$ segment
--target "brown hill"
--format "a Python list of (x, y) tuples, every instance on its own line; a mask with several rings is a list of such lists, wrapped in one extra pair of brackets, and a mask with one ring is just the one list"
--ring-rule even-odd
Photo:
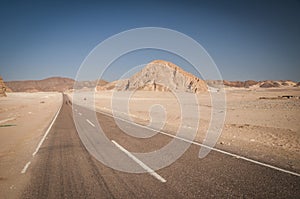
[(228, 81), (224, 80), (223, 82), (225, 86), (234, 87), (240, 87), (249, 88), (249, 87), (257, 84), (259, 82), (253, 81), (255, 80), (239, 81)]
[[(6, 82), (6, 85), (14, 92), (62, 92), (73, 88), (75, 81), (75, 80), (69, 78), (59, 77), (52, 77), (46, 79), (40, 80), (36, 80), (14, 81), (10, 81)], [(95, 80), (93, 81), (82, 81), (76, 82), (76, 88), (79, 89), (90, 88), (94, 88), (96, 84), (99, 85), (103, 85), (107, 84), (107, 82), (103, 80)]]
[(263, 81), (265, 82), (261, 82), (260, 87), (263, 88), (269, 88), (280, 87), (281, 85), (281, 84), (275, 81)]
[(109, 90), (113, 89), (121, 91), (122, 90), (135, 90), (158, 91), (170, 91), (170, 90), (178, 92), (191, 92), (196, 93), (200, 92), (207, 91), (207, 86), (205, 82), (192, 74), (185, 71), (178, 66), (170, 62), (165, 61), (161, 60), (156, 60), (151, 62), (144, 68), (139, 72), (135, 74), (128, 79), (120, 80), (106, 84), (106, 85), (98, 88), (98, 90)]
[(264, 88), (279, 88), (290, 87), (294, 87), (298, 84), (296, 82), (289, 80), (264, 80), (266, 81), (262, 81), (258, 82), (259, 87)]
[(55, 77), (45, 79), (41, 80), (35, 80), (15, 81), (10, 81), (6, 82), (6, 83), (10, 89), (14, 92), (37, 92), (41, 91), (43, 92), (58, 91), (60, 92), (73, 88), (74, 80), (69, 78)]

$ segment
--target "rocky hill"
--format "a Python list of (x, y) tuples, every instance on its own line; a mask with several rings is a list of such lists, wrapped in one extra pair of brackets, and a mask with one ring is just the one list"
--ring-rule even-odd
[(165, 61), (161, 60), (156, 60), (151, 62), (144, 68), (139, 72), (135, 74), (128, 79), (120, 80), (106, 84), (105, 86), (98, 87), (98, 90), (112, 90), (112, 89), (120, 91), (129, 90), (135, 90), (158, 91), (169, 91), (171, 90), (177, 92), (190, 92), (195, 93), (207, 91), (207, 86), (205, 82), (199, 78), (185, 71), (178, 66), (170, 62)]
[(90, 88), (94, 89), (96, 85), (99, 86), (103, 86), (107, 84), (108, 82), (104, 80), (100, 79), (101, 80), (85, 81), (79, 81), (75, 83), (77, 84), (74, 84), (74, 88), (77, 89), (88, 89)]
[(6, 96), (6, 92), (7, 88), (1, 76), (0, 77), (0, 97), (5, 97)]
[(246, 88), (272, 88), (297, 87), (299, 86), (297, 83), (290, 80), (276, 80), (278, 81), (272, 80), (256, 81), (252, 80), (242, 81), (232, 81), (222, 80), (224, 81), (218, 80), (209, 80), (205, 82), (210, 86), (215, 87), (217, 87), (222, 84), (226, 87)]

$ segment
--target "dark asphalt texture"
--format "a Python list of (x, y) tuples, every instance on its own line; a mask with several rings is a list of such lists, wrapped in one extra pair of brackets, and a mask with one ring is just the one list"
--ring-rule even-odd
[[(60, 112), (45, 141), (32, 162), (28, 171), (30, 182), (24, 190), (21, 198), (94, 198), (300, 198), (300, 177), (295, 176), (265, 167), (213, 151), (203, 159), (199, 159), (198, 155), (200, 146), (192, 145), (179, 159), (169, 166), (155, 172), (168, 181), (163, 183), (147, 173), (139, 174), (126, 173), (109, 168), (91, 156), (82, 143), (77, 133), (73, 119), (72, 107), (69, 102), (68, 98), (64, 95), (64, 102)], [(97, 112), (98, 120), (108, 138), (116, 141), (130, 152), (146, 152), (161, 148), (171, 141), (170, 137), (160, 134), (147, 139), (135, 138), (122, 132), (115, 123), (113, 118)], [(147, 131), (147, 130), (134, 125), (128, 124), (132, 130)], [(82, 118), (87, 110), (81, 106)]]

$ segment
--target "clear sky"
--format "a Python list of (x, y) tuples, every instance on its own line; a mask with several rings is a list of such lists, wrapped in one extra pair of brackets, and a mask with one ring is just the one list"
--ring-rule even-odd
[[(202, 45), (209, 53), (217, 65), (224, 79), (233, 80), (240, 80), (289, 79), (300, 82), (300, 2), (295, 0), (287, 1), (170, 1), (115, 1), (111, 0), (106, 2), (96, 1), (17, 1), (9, 0), (0, 2), (0, 74), (6, 82), (10, 80), (41, 79), (53, 76), (61, 76), (74, 78), (79, 67), (90, 51), (102, 41), (115, 34), (129, 29), (141, 27), (162, 27), (177, 30), (191, 37)], [(105, 78), (110, 81), (121, 75), (117, 68)], [(146, 57), (150, 60), (163, 57), (156, 52)]]

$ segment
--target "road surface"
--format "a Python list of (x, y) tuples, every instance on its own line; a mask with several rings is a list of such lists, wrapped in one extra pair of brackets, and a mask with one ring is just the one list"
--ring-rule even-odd
[[(198, 155), (200, 146), (192, 144), (186, 152), (175, 162), (169, 166), (155, 172), (161, 179), (148, 173), (136, 174), (123, 172), (109, 168), (91, 156), (81, 141), (75, 127), (73, 119), (72, 107), (69, 102), (68, 98), (64, 95), (64, 103), (53, 125), (41, 147), (23, 175), (28, 175), (30, 179), (22, 194), (21, 198), (120, 198), (210, 198), (214, 197), (231, 198), (300, 198), (300, 177), (266, 167), (214, 151), (210, 152), (208, 156), (199, 160)], [(113, 118), (97, 112), (97, 119), (106, 133), (108, 138), (114, 141), (128, 151), (135, 152), (145, 152), (158, 149), (170, 142), (172, 138), (162, 134), (158, 134), (148, 139), (135, 138), (122, 132), (115, 123)], [(82, 128), (94, 128), (94, 121), (88, 117), (88, 110), (82, 107), (78, 107), (75, 115), (82, 118)], [(134, 125), (128, 124), (129, 129), (141, 131), (147, 130)], [(109, 156), (110, 161), (120, 161), (119, 157)], [(139, 164), (133, 160), (130, 164)], [(116, 150), (122, 150), (115, 145)]]

